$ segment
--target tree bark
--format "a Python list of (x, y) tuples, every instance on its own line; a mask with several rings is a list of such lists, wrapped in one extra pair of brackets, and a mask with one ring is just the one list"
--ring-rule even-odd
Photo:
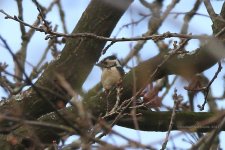
[[(65, 104), (70, 97), (62, 89), (56, 76), (56, 74), (62, 75), (75, 91), (79, 91), (82, 85), (87, 77), (91, 71), (94, 65), (98, 60), (101, 54), (101, 52), (106, 42), (107, 41), (102, 40), (98, 40), (90, 38), (80, 37), (82, 38), (66, 38), (66, 44), (59, 58), (48, 65), (44, 72), (35, 84), (30, 88), (24, 92), (12, 97), (10, 100), (2, 102), (0, 112), (3, 113), (10, 110), (18, 110), (23, 117), (35, 119), (46, 113), (53, 111), (58, 107), (54, 105), (61, 101)], [(82, 33), (93, 33), (97, 35), (102, 36), (109, 37), (114, 28), (121, 17), (126, 10), (132, 2), (132, 0), (125, 0), (122, 2), (119, 0), (112, 1), (108, 0), (92, 0), (84, 12), (79, 21), (74, 29), (71, 34)]]
[[(34, 85), (35, 86), (22, 93), (12, 97), (10, 101), (2, 102), (0, 113), (10, 112), (9, 114), (15, 114), (15, 109), (19, 112), (18, 116), (22, 116), (28, 118), (43, 120), (48, 120), (47, 116), (50, 118), (49, 123), (64, 123), (55, 113), (50, 113), (56, 117), (52, 118), (50, 114), (45, 114), (55, 110), (48, 104), (57, 102), (59, 98), (68, 99), (67, 95), (63, 91), (61, 97), (60, 97), (55, 94), (60, 90), (54, 85), (59, 85), (55, 73), (63, 75), (75, 90), (79, 90), (93, 66), (98, 59), (106, 41), (87, 38), (80, 38), (76, 39), (68, 39), (60, 57), (55, 61), (50, 64), (43, 74)], [(165, 54), (158, 55), (140, 64), (129, 72), (125, 77), (123, 81), (123, 86), (122, 101), (131, 98), (133, 94), (133, 74), (135, 71), (135, 84), (137, 90), (141, 89), (146, 83), (148, 81), (153, 81), (167, 75), (174, 74), (179, 74), (188, 77), (192, 75), (203, 71), (211, 67), (219, 60), (224, 57), (224, 44), (217, 41), (208, 41), (208, 43), (197, 50), (193, 53), (187, 54), (178, 54), (173, 56), (164, 64), (160, 68), (159, 66), (163, 61), (165, 57)], [(72, 33), (78, 33), (87, 32), (109, 37), (116, 24), (127, 8), (132, 1), (130, 0), (124, 0), (124, 7), (113, 7), (116, 5), (107, 5), (113, 1), (107, 0), (92, 0), (88, 7), (85, 11), (76, 27)], [(166, 131), (168, 127), (168, 119), (170, 119), (171, 113), (169, 112), (142, 112), (143, 116), (138, 117), (138, 120), (141, 130), (156, 131)], [(106, 97), (104, 93), (97, 94), (95, 93), (88, 93), (85, 97), (83, 101), (84, 106), (95, 116), (106, 112)], [(182, 126), (185, 125), (194, 125), (199, 121), (209, 118), (215, 114), (209, 113), (194, 113), (178, 112), (176, 120), (173, 130), (179, 130), (180, 121)], [(46, 130), (42, 128), (36, 128), (34, 132), (39, 133), (38, 138), (43, 140), (48, 143), (55, 139), (59, 138), (58, 133), (62, 132), (60, 131), (48, 132), (50, 138), (46, 139)], [(132, 118), (124, 118), (117, 123), (117, 124), (125, 127), (134, 128)], [(116, 100), (116, 92), (114, 91), (109, 95), (110, 107), (112, 108)], [(25, 126), (23, 126), (14, 131), (19, 134), (28, 135)], [(7, 144), (5, 137), (1, 136), (0, 139), (0, 145)], [(223, 28), (220, 21), (220, 26), (213, 26), (213, 31), (218, 31), (217, 27)], [(156, 68), (158, 70), (155, 75), (149, 78)], [(187, 118), (191, 118), (192, 117), (195, 119), (187, 123)], [(199, 131), (210, 131), (206, 127)], [(120, 3), (120, 0), (116, 0), (115, 2)], [(162, 125), (156, 124), (158, 123), (162, 123)], [(38, 118), (43, 115), (43, 117)]]

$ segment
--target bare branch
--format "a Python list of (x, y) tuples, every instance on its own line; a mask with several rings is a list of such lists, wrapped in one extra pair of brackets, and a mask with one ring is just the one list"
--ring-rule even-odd
[(205, 87), (202, 89), (204, 92), (205, 99), (203, 104), (201, 105), (203, 106), (199, 106), (199, 107), (201, 111), (204, 110), (204, 107), (207, 102), (207, 99), (210, 88), (212, 84), (217, 77), (220, 72), (221, 72), (222, 68), (221, 62), (219, 60), (218, 64), (218, 68), (215, 74), (207, 86), (208, 87)]
[(161, 150), (167, 149), (166, 148), (166, 146), (169, 140), (169, 136), (174, 124), (176, 113), (177, 107), (179, 104), (181, 100), (180, 99), (178, 94), (177, 96), (177, 91), (175, 88), (173, 96), (174, 104), (172, 112), (170, 121), (168, 130), (166, 136), (166, 137), (163, 144), (162, 143), (162, 147)]
[[(23, 20), (23, 11), (22, 0), (16, 0), (19, 14), (18, 13), (18, 18), (21, 20)], [(26, 31), (25, 30), (25, 26), (22, 24), (20, 24), (20, 27), (22, 35), (21, 38), (24, 39), (25, 37)]]
[(176, 37), (188, 39), (208, 39), (212, 38), (210, 36), (200, 35), (192, 35), (173, 33), (167, 32), (160, 35), (145, 35), (141, 37), (134, 37), (129, 38), (125, 37), (119, 38), (110, 38), (102, 36), (97, 35), (92, 33), (84, 33), (68, 34), (60, 33), (52, 31), (48, 31), (39, 27), (36, 27), (27, 23), (24, 22), (16, 17), (13, 17), (8, 14), (2, 10), (0, 10), (0, 12), (6, 15), (6, 19), (11, 19), (30, 27), (31, 28), (35, 29), (36, 31), (45, 32), (46, 34), (50, 34), (46, 37), (46, 39), (55, 37), (59, 37), (76, 38), (83, 38), (81, 37), (89, 38), (93, 38), (99, 40), (116, 42), (129, 41), (141, 41), (152, 40), (156, 41), (165, 39), (166, 38)]
[(213, 22), (216, 20), (217, 15), (214, 10), (212, 6), (210, 1), (208, 0), (204, 0), (204, 3), (210, 17)]
[(184, 18), (184, 22), (182, 28), (181, 29), (181, 33), (186, 34), (188, 30), (188, 24), (192, 18), (196, 13), (196, 12), (198, 9), (202, 1), (203, 0), (197, 0), (194, 5), (192, 9), (193, 10), (191, 10), (188, 12), (186, 14)]
[(60, 16), (60, 17), (62, 24), (64, 32), (65, 33), (67, 34), (68, 32), (66, 26), (65, 18), (65, 14), (63, 8), (62, 7), (61, 0), (57, 0), (57, 5), (59, 10)]

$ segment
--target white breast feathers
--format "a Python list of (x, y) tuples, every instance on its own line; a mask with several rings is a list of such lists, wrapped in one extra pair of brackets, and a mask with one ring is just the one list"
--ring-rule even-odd
[(117, 69), (116, 67), (111, 67), (113, 68), (104, 68), (102, 73), (101, 80), (102, 84), (104, 89), (108, 90), (110, 89), (121, 81), (121, 75)]

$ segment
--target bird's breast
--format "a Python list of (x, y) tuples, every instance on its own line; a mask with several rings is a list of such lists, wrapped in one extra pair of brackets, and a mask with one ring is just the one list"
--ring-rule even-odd
[(121, 79), (121, 75), (117, 69), (116, 67), (113, 67), (109, 69), (105, 68), (107, 69), (103, 69), (102, 75), (101, 77), (101, 81), (104, 89), (108, 90), (110, 89), (118, 83), (119, 83)]

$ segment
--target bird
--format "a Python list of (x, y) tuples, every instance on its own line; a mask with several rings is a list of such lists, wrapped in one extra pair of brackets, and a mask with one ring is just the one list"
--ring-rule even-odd
[(120, 84), (121, 83), (123, 78), (125, 74), (124, 70), (120, 62), (115, 55), (110, 55), (102, 60), (98, 63), (96, 65), (98, 66), (102, 69), (101, 80), (102, 85), (105, 90), (108, 91), (114, 87)]

